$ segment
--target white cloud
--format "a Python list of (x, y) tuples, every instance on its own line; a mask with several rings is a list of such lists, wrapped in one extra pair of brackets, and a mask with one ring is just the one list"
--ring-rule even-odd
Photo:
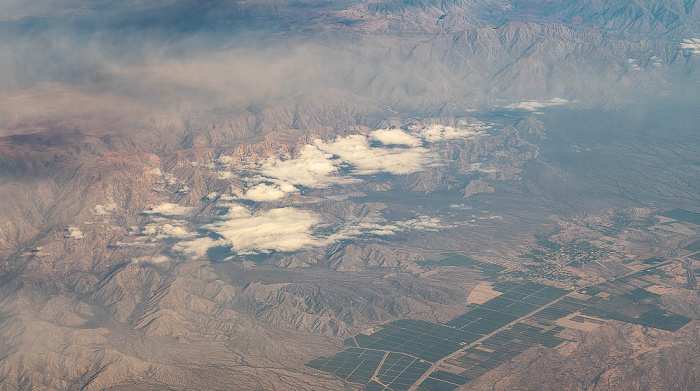
[(336, 156), (342, 161), (352, 166), (352, 173), (358, 175), (366, 175), (385, 172), (397, 175), (408, 174), (421, 171), (433, 163), (434, 157), (427, 148), (420, 147), (408, 148), (372, 148), (367, 137), (363, 135), (352, 135), (344, 137), (339, 137), (330, 142), (315, 139), (314, 144), (319, 150)]
[[(423, 142), (421, 138), (428, 142), (435, 142), (461, 138), (470, 138), (481, 134), (490, 127), (481, 122), (465, 123), (457, 127), (441, 125), (431, 125), (417, 130), (417, 136), (398, 129), (382, 129), (374, 131), (367, 135), (358, 134), (341, 137), (328, 141), (317, 139), (311, 144), (304, 146), (297, 157), (289, 159), (267, 159), (254, 168), (262, 175), (261, 182), (274, 182), (312, 188), (324, 188), (334, 184), (344, 184), (357, 181), (353, 176), (374, 174), (384, 172), (396, 175), (409, 174), (422, 171), (435, 163), (436, 157), (430, 150), (422, 146)], [(379, 141), (384, 146), (372, 146), (370, 140)], [(342, 175), (341, 170), (344, 166), (349, 169), (348, 175)], [(272, 191), (263, 187), (258, 190)]]
[(216, 161), (218, 163), (223, 165), (227, 165), (233, 162), (233, 158), (230, 156), (225, 155), (221, 155)]
[(147, 224), (142, 231), (142, 234), (157, 239), (174, 238), (183, 239), (195, 236), (195, 234), (189, 231), (184, 227), (180, 225), (182, 222), (176, 221), (172, 224), (168, 223), (163, 224), (153, 223)]
[(638, 71), (643, 69), (638, 65), (638, 64), (637, 60), (632, 58), (628, 58), (627, 61), (628, 66), (630, 70), (633, 70)]
[[(297, 157), (290, 159), (269, 159), (262, 162), (257, 168), (263, 178), (261, 180), (275, 181), (281, 184), (295, 185), (313, 188), (324, 188), (334, 184), (346, 184), (358, 180), (349, 176), (340, 174), (341, 167), (350, 167), (350, 175), (365, 175), (383, 172), (400, 175), (421, 171), (433, 162), (433, 156), (428, 149), (419, 146), (421, 141), (400, 130), (403, 136), (391, 129), (390, 133), (382, 132), (368, 136), (360, 134), (337, 138), (331, 141), (314, 140), (312, 144), (304, 146)], [(371, 147), (369, 136), (378, 140), (382, 139), (388, 143), (405, 145), (409, 144), (415, 146), (410, 148)], [(271, 189), (263, 187), (259, 190), (271, 191)], [(281, 189), (287, 193), (291, 192)]]
[(157, 255), (153, 256), (146, 256), (134, 258), (132, 259), (132, 263), (136, 264), (145, 263), (157, 264), (167, 262), (170, 260), (167, 256), (161, 255)]
[(164, 176), (166, 184), (172, 186), (176, 185), (180, 183), (180, 180), (172, 174), (168, 173), (165, 173)]
[(70, 225), (67, 229), (68, 233), (67, 231), (66, 237), (71, 238), (78, 240), (84, 239), (85, 237), (81, 230), (76, 227)]
[(182, 232), (182, 237), (186, 239), (173, 246), (173, 250), (197, 257), (204, 257), (209, 249), (216, 247), (230, 247), (232, 252), (240, 254), (279, 252), (292, 252), (312, 247), (324, 246), (343, 240), (372, 236), (389, 236), (408, 231), (437, 231), (455, 226), (444, 222), (439, 218), (421, 215), (416, 218), (402, 221), (390, 222), (378, 214), (364, 216), (343, 224), (332, 233), (319, 232), (317, 228), (322, 226), (321, 216), (311, 211), (290, 207), (279, 208), (254, 212), (240, 204), (230, 204), (228, 212), (219, 220), (201, 227), (221, 237), (217, 239), (208, 236), (190, 239), (191, 234), (186, 231), (175, 231), (166, 224), (147, 226), (143, 232), (157, 238), (166, 237), (177, 237), (177, 232)]
[(429, 231), (433, 232), (449, 228), (453, 228), (455, 226), (449, 224), (443, 223), (441, 219), (435, 217), (431, 217), (422, 215), (417, 218), (404, 221), (396, 222), (395, 224), (404, 230), (408, 230)]
[(347, 223), (340, 229), (336, 232), (332, 234), (326, 239), (326, 243), (329, 244), (342, 240), (352, 239), (367, 235), (384, 236), (394, 235), (399, 230), (398, 226), (392, 225), (387, 223), (386, 219), (376, 214), (372, 214), (367, 216), (363, 216)]
[(117, 205), (110, 197), (109, 203), (106, 205), (96, 205), (94, 208), (94, 213), (97, 215), (106, 215), (110, 214), (115, 211), (116, 211), (117, 207)]
[(410, 147), (417, 147), (422, 145), (422, 141), (418, 138), (398, 128), (392, 129), (382, 129), (376, 130), (370, 133), (370, 138), (379, 142), (385, 145), (402, 145)]
[(164, 203), (159, 205), (150, 207), (146, 209), (143, 213), (148, 214), (159, 214), (167, 216), (179, 216), (186, 215), (191, 213), (196, 209), (193, 207), (188, 207), (172, 203)]
[(326, 240), (326, 244), (333, 243), (342, 240), (352, 239), (367, 236), (389, 236), (408, 231), (430, 231), (432, 232), (454, 227), (454, 225), (444, 223), (440, 218), (431, 217), (423, 215), (413, 219), (402, 221), (389, 222), (381, 216), (375, 215), (364, 216), (354, 221), (348, 223), (337, 232), (329, 236)]
[(475, 163), (471, 163), (469, 166), (469, 170), (472, 171), (487, 173), (495, 173), (501, 171), (493, 168), (485, 167), (483, 162), (475, 162)]
[(217, 201), (226, 202), (234, 201), (238, 199), (239, 199), (238, 190), (236, 189), (231, 189), (231, 193), (227, 194), (222, 194), (218, 197)]
[(266, 202), (275, 201), (284, 198), (287, 194), (298, 191), (295, 187), (289, 184), (275, 185), (271, 185), (263, 183), (260, 183), (245, 191), (245, 192), (240, 198), (258, 202)]
[(429, 125), (419, 130), (419, 132), (424, 139), (429, 142), (432, 143), (456, 139), (463, 139), (475, 137), (480, 135), (491, 127), (481, 122), (474, 122), (472, 123), (462, 123), (459, 127), (455, 127), (438, 124)]
[(226, 219), (203, 226), (221, 236), (225, 243), (231, 246), (234, 251), (241, 253), (251, 252), (288, 251), (296, 251), (302, 248), (318, 244), (319, 238), (312, 234), (313, 227), (320, 223), (319, 216), (313, 212), (289, 207), (251, 213), (243, 208), (237, 207), (227, 215)]
[(681, 48), (689, 53), (693, 55), (700, 55), (700, 38), (693, 38), (689, 39), (685, 39), (681, 44)]
[(307, 145), (302, 148), (298, 157), (286, 160), (274, 159), (268, 159), (262, 162), (258, 168), (261, 174), (268, 178), (275, 179), (281, 182), (313, 188), (323, 188), (335, 183), (348, 183), (352, 179), (334, 176), (339, 170), (342, 162), (331, 155), (322, 151), (314, 145)]
[[(279, 158), (269, 158), (249, 168), (260, 175), (246, 179), (249, 187), (239, 198), (260, 202), (266, 202), (280, 200), (290, 193), (297, 192), (299, 187), (324, 188), (338, 184), (346, 184), (359, 181), (355, 176), (369, 175), (384, 172), (396, 175), (409, 174), (422, 171), (436, 164), (437, 156), (427, 148), (422, 146), (425, 141), (430, 143), (448, 140), (472, 138), (481, 134), (491, 127), (479, 121), (472, 122), (461, 121), (458, 127), (435, 125), (414, 128), (416, 134), (411, 134), (399, 129), (378, 129), (366, 135), (360, 134), (341, 136), (329, 141), (317, 139), (310, 144), (303, 146), (296, 157), (283, 159)], [(371, 141), (377, 141), (383, 145), (372, 145)]]
[(233, 175), (231, 172), (227, 171), (217, 171), (217, 178), (223, 180), (229, 179), (233, 177)]
[(250, 216), (250, 209), (242, 205), (234, 203), (229, 203), (231, 204), (225, 205), (228, 209), (226, 213), (221, 219), (226, 219), (241, 218)]
[(191, 255), (204, 257), (209, 249), (222, 246), (229, 247), (236, 253), (251, 253), (258, 252), (265, 253), (273, 251), (289, 252), (323, 244), (325, 239), (314, 235), (313, 229), (320, 221), (319, 216), (313, 212), (289, 207), (268, 210), (254, 213), (241, 205), (231, 204), (227, 214), (220, 220), (202, 227), (219, 235), (221, 239), (213, 239), (209, 237), (202, 237), (177, 243), (172, 249)]
[[(251, 176), (243, 177), (244, 189), (232, 190), (230, 195), (212, 193), (207, 197), (228, 208), (227, 213), (211, 223), (200, 227), (216, 235), (200, 237), (184, 228), (186, 223), (175, 220), (165, 223), (161, 219), (144, 227), (142, 241), (170, 238), (181, 239), (172, 250), (199, 257), (205, 256), (208, 250), (215, 247), (230, 247), (232, 252), (242, 254), (250, 253), (289, 252), (365, 236), (388, 236), (411, 230), (434, 231), (451, 227), (437, 218), (422, 216), (410, 220), (390, 222), (379, 215), (366, 216), (330, 227), (326, 225), (319, 231), (323, 222), (320, 215), (311, 211), (292, 207), (252, 211), (235, 200), (248, 200), (256, 202), (268, 202), (280, 200), (303, 187), (321, 189), (332, 185), (352, 183), (360, 180), (357, 176), (369, 175), (383, 172), (396, 175), (416, 173), (437, 164), (437, 155), (423, 144), (455, 139), (467, 139), (481, 135), (489, 126), (481, 122), (468, 122), (464, 119), (455, 127), (438, 124), (414, 128), (411, 133), (398, 129), (381, 129), (369, 133), (343, 136), (327, 141), (317, 139), (301, 148), (297, 156), (290, 158), (269, 158), (247, 167)], [(147, 209), (144, 213), (171, 216), (187, 215), (194, 212), (194, 208), (171, 203), (165, 203)], [(219, 171), (220, 177), (234, 175), (227, 171)]]
[(220, 240), (215, 240), (209, 237), (202, 237), (191, 240), (185, 241), (180, 242), (173, 246), (173, 250), (181, 252), (189, 255), (193, 255), (199, 257), (204, 257), (209, 249), (220, 246), (225, 246), (227, 245), (226, 241)]
[(513, 110), (513, 109), (517, 109), (535, 112), (543, 108), (554, 106), (559, 106), (569, 104), (570, 102), (569, 100), (561, 98), (554, 98), (547, 101), (526, 101), (514, 104), (507, 105), (506, 108)]

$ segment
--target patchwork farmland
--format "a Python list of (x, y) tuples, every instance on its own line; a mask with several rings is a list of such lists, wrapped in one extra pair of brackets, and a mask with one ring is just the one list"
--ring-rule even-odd
[[(505, 281), (492, 283), (492, 287), (499, 295), (481, 304), (472, 304), (467, 312), (443, 324), (437, 324), (419, 320), (405, 319), (384, 324), (371, 334), (359, 334), (344, 341), (349, 348), (331, 357), (322, 357), (309, 362), (307, 366), (336, 376), (348, 382), (362, 385), (364, 391), (394, 391), (418, 390), (431, 391), (453, 390), (510, 360), (531, 347), (538, 345), (553, 348), (567, 340), (558, 335), (567, 328), (589, 330), (611, 320), (626, 322), (674, 332), (692, 320), (662, 309), (659, 295), (644, 289), (656, 284), (666, 276), (660, 268), (669, 262), (652, 262), (647, 268), (613, 280), (572, 291), (530, 281)], [(450, 264), (465, 262), (465, 267), (477, 268), (489, 277), (497, 267), (485, 267), (479, 262), (461, 259), (452, 255), (444, 260), (435, 262)]]

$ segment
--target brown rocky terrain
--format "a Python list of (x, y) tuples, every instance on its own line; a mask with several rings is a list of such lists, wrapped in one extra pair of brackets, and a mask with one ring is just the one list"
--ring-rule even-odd
[[(557, 347), (533, 346), (464, 385), (462, 389), (691, 389), (697, 384), (698, 347), (697, 224), (687, 221), (698, 206), (696, 63), (697, 1), (633, 1), (601, 11), (599, 2), (477, 1), (428, 1), (328, 2), (256, 1), (83, 3), (69, 0), (52, 4), (0, 3), (0, 204), (0, 390), (355, 390), (362, 386), (306, 365), (309, 361), (343, 351), (345, 338), (372, 333), (388, 322), (410, 319), (442, 324), (499, 295), (495, 282), (530, 281), (573, 290), (653, 269), (646, 291), (666, 310), (692, 321), (675, 332), (609, 319), (590, 330), (564, 328)], [(677, 207), (691, 215), (685, 220), (660, 215)]]

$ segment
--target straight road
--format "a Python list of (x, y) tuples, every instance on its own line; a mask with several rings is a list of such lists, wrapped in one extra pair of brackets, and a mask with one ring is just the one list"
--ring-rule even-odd
[[(457, 357), (463, 353), (468, 349), (478, 344), (488, 338), (506, 329), (544, 309), (545, 309), (569, 296), (569, 294), (567, 294), (531, 312), (496, 330), (489, 334), (484, 336), (459, 350), (437, 361), (410, 387), (408, 391), (416, 391), (421, 383), (426, 379), (446, 361)], [(658, 264), (614, 278), (605, 282), (610, 282), (627, 277), (663, 266), (667, 265), (675, 261), (673, 259), (665, 262)], [(593, 283), (579, 288), (577, 291), (593, 286), (601, 284), (602, 283)]]

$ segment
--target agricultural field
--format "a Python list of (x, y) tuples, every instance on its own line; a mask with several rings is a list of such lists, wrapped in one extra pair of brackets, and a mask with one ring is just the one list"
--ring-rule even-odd
[[(552, 349), (567, 340), (558, 335), (567, 328), (587, 331), (612, 320), (635, 324), (675, 332), (692, 320), (666, 310), (662, 306), (659, 295), (646, 289), (669, 277), (660, 269), (669, 262), (651, 259), (646, 269), (609, 281), (572, 291), (530, 281), (508, 281), (494, 282), (491, 286), (499, 295), (481, 304), (472, 304), (467, 312), (443, 324), (409, 319), (399, 320), (383, 325), (371, 334), (359, 334), (345, 341), (348, 349), (333, 356), (319, 358), (308, 363), (309, 367), (333, 374), (345, 381), (364, 385), (364, 390), (380, 390), (384, 391), (413, 389), (429, 391), (452, 390), (480, 376), (517, 356), (529, 348), (538, 345)], [(448, 258), (444, 263), (457, 263), (458, 257)]]
[(444, 257), (436, 260), (430, 259), (418, 262), (419, 265), (426, 267), (444, 266), (458, 267), (476, 270), (480, 272), (486, 279), (494, 279), (498, 274), (506, 269), (506, 267), (496, 264), (478, 261), (462, 255), (451, 253), (446, 253)]
[(661, 216), (690, 223), (696, 225), (700, 225), (700, 213), (683, 209), (676, 209), (660, 214)]
[(405, 353), (424, 360), (433, 362), (458, 350), (465, 344), (469, 344), (479, 339), (480, 335), (472, 332), (460, 330), (443, 325), (435, 324), (423, 321), (406, 319), (393, 322), (382, 326), (380, 330), (370, 335), (360, 334), (344, 342), (348, 344), (355, 344), (362, 348)]
[(684, 247), (684, 249), (692, 252), (696, 252), (700, 251), (700, 240), (697, 240), (692, 243)]

